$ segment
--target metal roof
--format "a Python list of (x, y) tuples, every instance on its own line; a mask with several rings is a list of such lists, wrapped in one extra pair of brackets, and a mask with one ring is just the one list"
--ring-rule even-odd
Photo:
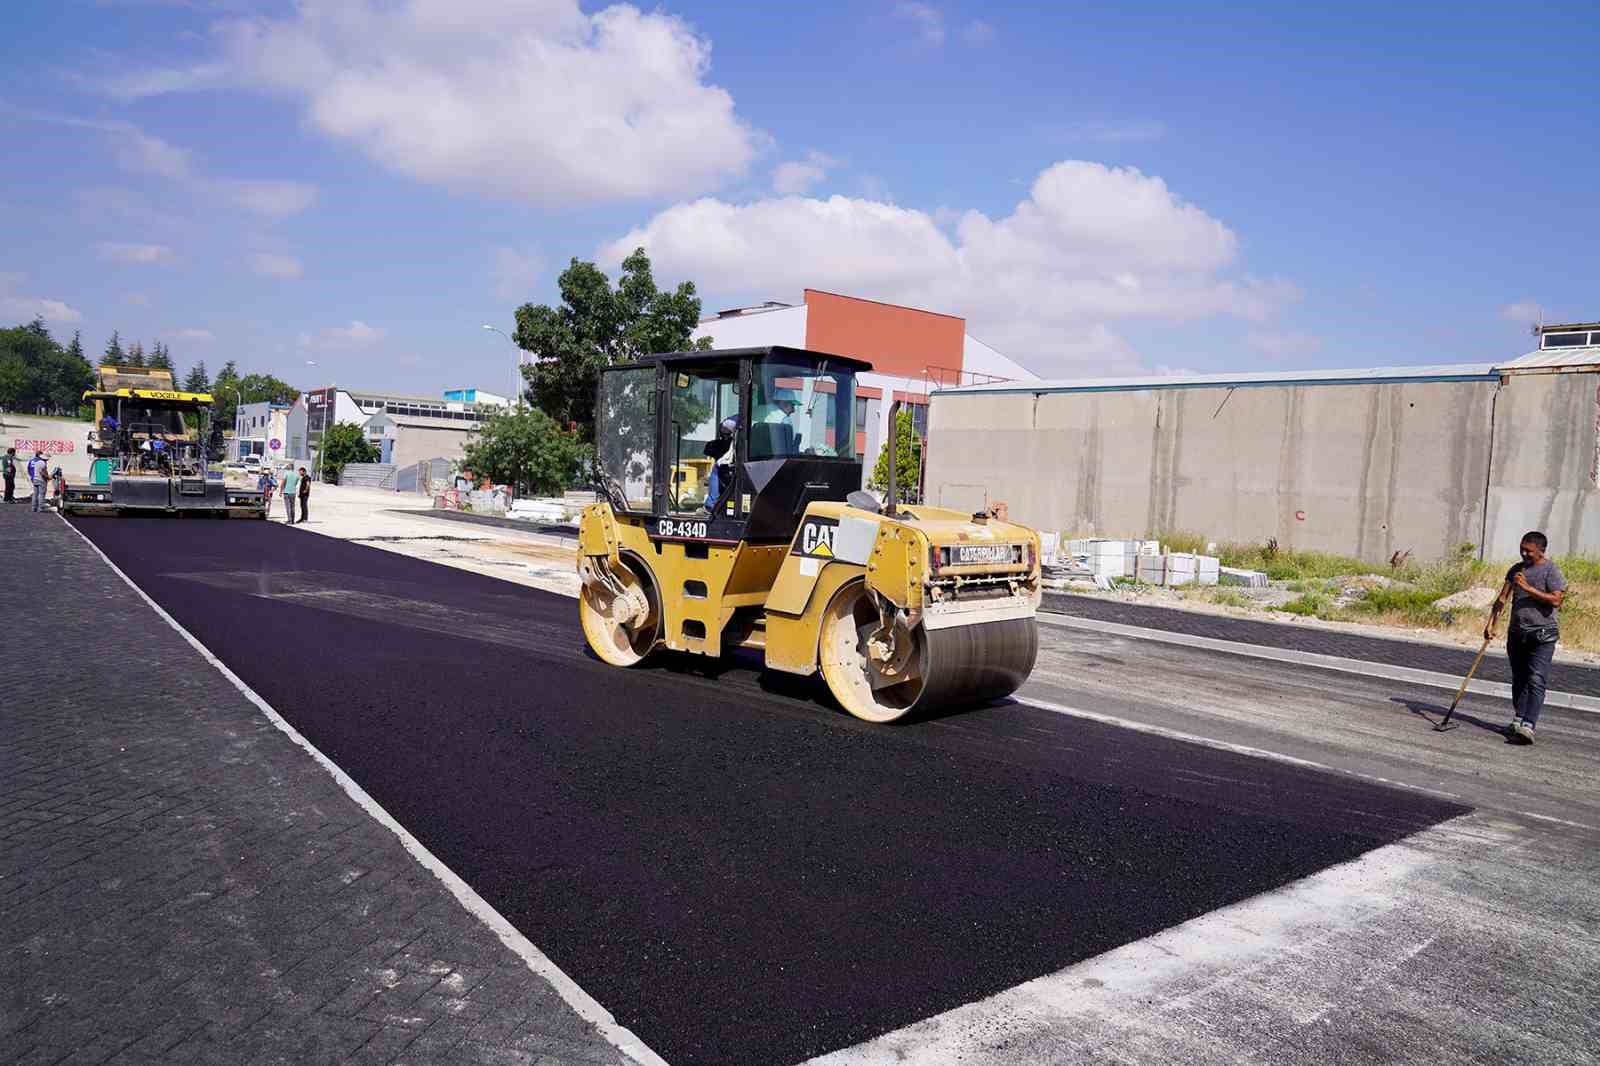
[(1600, 346), (1572, 346), (1535, 350), (1508, 362), (1498, 364), (1497, 369), (1506, 372), (1512, 372), (1575, 367), (1594, 367), (1600, 370)]
[(1322, 385), (1354, 385), (1446, 381), (1495, 381), (1500, 376), (1494, 363), (1328, 370), (1309, 370), (1207, 374), (1183, 374), (1010, 382), (936, 389), (935, 394), (1073, 393), (1173, 389), (1272, 387)]
[(387, 422), (399, 426), (418, 428), (452, 429), (467, 432), (475, 431), (483, 420), (479, 418), (467, 419), (455, 419), (416, 415), (406, 415), (389, 412), (377, 412), (371, 415), (367, 423), (369, 427), (376, 423)]

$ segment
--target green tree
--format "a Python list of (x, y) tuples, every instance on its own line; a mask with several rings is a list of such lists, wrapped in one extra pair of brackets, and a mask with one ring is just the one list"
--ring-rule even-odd
[(207, 393), (211, 387), (204, 362), (200, 361), (188, 372), (183, 381), (183, 389), (188, 392), (195, 393)]
[(238, 380), (238, 387), (246, 404), (265, 402), (285, 404), (293, 403), (300, 395), (299, 391), (273, 376), (264, 374), (249, 374)]
[(62, 347), (51, 336), (41, 319), (36, 319), (28, 324), (0, 331), (0, 407), (37, 413), (78, 414), (82, 392), (91, 386), (93, 380), (91, 368), (82, 356)]
[(566, 431), (544, 412), (535, 407), (491, 415), (467, 441), (461, 466), (479, 477), (487, 477), (497, 484), (511, 484), (519, 494), (560, 494), (578, 473), (585, 449), (577, 433)]
[[(897, 503), (914, 502), (918, 491), (922, 447), (923, 443), (916, 433), (911, 411), (903, 406), (896, 416), (896, 487)], [(889, 450), (886, 445), (880, 450), (874, 471), (869, 481), (869, 486), (881, 492), (888, 490)]]
[(352, 422), (341, 422), (329, 427), (323, 435), (321, 446), (322, 450), (321, 467), (323, 480), (336, 484), (344, 467), (350, 463), (371, 463), (379, 460), (379, 449), (366, 438), (363, 426)]
[(126, 353), (124, 364), (131, 368), (143, 368), (147, 366), (145, 353), (141, 342), (136, 341), (128, 346)]
[(73, 338), (66, 350), (67, 354), (87, 362), (81, 343), (81, 331), (75, 330)]
[(148, 366), (152, 368), (165, 369), (173, 372), (176, 380), (175, 369), (171, 360), (169, 349), (159, 341), (155, 341), (153, 349), (148, 359)]
[(235, 425), (240, 381), (235, 362), (230, 359), (217, 374), (211, 385), (211, 392), (214, 398), (213, 409), (213, 419), (219, 424), (230, 430)]
[(121, 345), (118, 332), (114, 330), (113, 334), (106, 346), (104, 352), (104, 362), (113, 365), (122, 365), (126, 355)]
[[(693, 282), (682, 282), (672, 293), (658, 290), (647, 255), (641, 247), (624, 261), (618, 285), (614, 290), (607, 276), (592, 263), (573, 259), (558, 279), (561, 306), (523, 304), (516, 312), (516, 343), (536, 358), (522, 368), (529, 400), (561, 426), (575, 424), (584, 441), (592, 439), (597, 375), (601, 368), (647, 354), (689, 349), (702, 307)], [(711, 347), (708, 338), (695, 347)]]

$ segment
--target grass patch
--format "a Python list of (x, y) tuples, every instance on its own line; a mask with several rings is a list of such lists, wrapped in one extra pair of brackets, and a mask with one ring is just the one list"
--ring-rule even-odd
[(1179, 531), (1160, 534), (1157, 538), (1162, 545), (1164, 551), (1182, 553), (1204, 554), (1209, 540), (1204, 535)]
[(1296, 615), (1308, 617), (1329, 617), (1332, 605), (1324, 594), (1313, 592), (1308, 592), (1284, 604), (1278, 609)]

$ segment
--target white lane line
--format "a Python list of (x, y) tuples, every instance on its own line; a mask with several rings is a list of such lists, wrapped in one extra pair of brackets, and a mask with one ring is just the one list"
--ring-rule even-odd
[(257, 693), (137, 585), (104, 552), (61, 515), (63, 523), (84, 541), (152, 610), (190, 644), (294, 743), (308, 752), (365, 812), (398, 837), (407, 852), (442, 883), (469, 912), (481, 921), (536, 974), (547, 981), (578, 1016), (593, 1024), (606, 1041), (643, 1066), (665, 1066), (669, 1065), (582, 988), (452, 870), (421, 843), (352, 778), (292, 726)]
[[(1253, 644), (1049, 613), (1041, 611), (1036, 615), (1039, 621), (1050, 625), (1221, 652), (1229, 654), (1307, 666), (1440, 688), (1454, 692), (1460, 685), (1461, 677), (1437, 672), (1322, 654)], [(1580, 694), (1548, 691), (1545, 705), (1600, 714), (1600, 698)], [(1469, 692), (1509, 699), (1512, 692), (1508, 684), (1473, 679), (1468, 686)]]
[(1056, 713), (1082, 718), (1150, 734), (1235, 753), (1362, 779), (1392, 787), (1462, 802), (1458, 794), (1411, 784), (1375, 775), (1344, 769), (1279, 752), (1228, 742), (1123, 718), (1029, 697), (1012, 697), (1020, 704)]

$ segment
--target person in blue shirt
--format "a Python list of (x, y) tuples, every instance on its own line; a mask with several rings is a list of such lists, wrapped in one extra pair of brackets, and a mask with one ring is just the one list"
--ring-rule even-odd
[(38, 513), (46, 510), (44, 505), (46, 488), (49, 481), (49, 470), (48, 463), (41, 451), (36, 450), (34, 457), (28, 462), (27, 471), (32, 487), (32, 511)]

